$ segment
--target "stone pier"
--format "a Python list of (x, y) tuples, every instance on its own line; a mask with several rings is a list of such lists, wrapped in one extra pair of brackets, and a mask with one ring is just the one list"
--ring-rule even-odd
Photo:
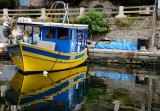
[(89, 49), (90, 62), (94, 62), (100, 64), (112, 63), (129, 64), (143, 64), (147, 65), (152, 64), (157, 64), (155, 65), (159, 64), (160, 66), (160, 52), (156, 51), (158, 52), (153, 52), (145, 51), (147, 52), (131, 51), (118, 50), (114, 49), (116, 50), (102, 49)]

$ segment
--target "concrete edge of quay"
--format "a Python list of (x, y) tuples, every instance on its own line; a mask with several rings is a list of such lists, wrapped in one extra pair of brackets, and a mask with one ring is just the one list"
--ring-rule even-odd
[(153, 64), (160, 65), (160, 52), (158, 51), (153, 52), (145, 51), (147, 52), (133, 51), (120, 50), (112, 49), (89, 49), (89, 62), (94, 63), (102, 64), (111, 63), (129, 64), (143, 64), (148, 65)]

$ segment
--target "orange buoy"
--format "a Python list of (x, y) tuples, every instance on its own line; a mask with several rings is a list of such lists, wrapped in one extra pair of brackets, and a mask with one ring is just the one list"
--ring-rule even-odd
[(0, 49), (0, 53), (1, 55), (3, 51), (1, 50), (3, 49)]

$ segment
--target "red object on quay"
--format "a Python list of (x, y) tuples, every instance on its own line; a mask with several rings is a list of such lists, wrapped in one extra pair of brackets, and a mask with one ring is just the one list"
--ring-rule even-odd
[(0, 48), (0, 54), (4, 53), (3, 52), (2, 48), (1, 50)]

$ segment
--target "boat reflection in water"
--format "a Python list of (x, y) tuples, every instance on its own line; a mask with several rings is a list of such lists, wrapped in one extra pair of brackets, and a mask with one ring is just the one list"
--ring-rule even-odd
[(6, 92), (5, 96), (8, 102), (8, 103), (12, 105), (10, 107), (14, 109), (14, 108), (37, 111), (69, 111), (69, 110), (77, 108), (81, 103), (82, 102), (83, 104), (83, 100), (79, 100), (84, 96), (85, 88), (85, 81), (87, 69), (87, 66), (81, 66), (79, 67), (67, 70), (56, 72), (51, 72), (46, 76), (45, 77), (42, 73), (26, 75), (19, 73), (21, 72), (16, 72), (15, 76), (12, 79), (9, 84), (9, 88)]

